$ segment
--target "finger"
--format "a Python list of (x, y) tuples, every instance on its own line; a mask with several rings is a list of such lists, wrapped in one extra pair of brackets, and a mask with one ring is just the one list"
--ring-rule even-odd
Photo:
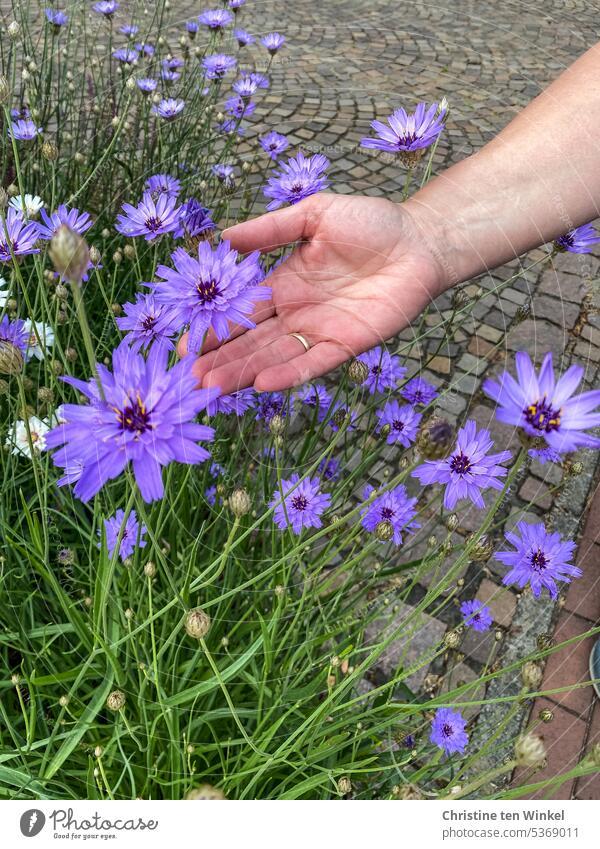
[[(220, 340), (217, 336), (212, 328), (209, 328), (202, 346), (201, 353), (204, 354), (226, 344), (230, 341), (246, 333), (254, 328), (248, 328), (238, 324), (230, 324), (230, 336), (225, 340)], [(258, 326), (276, 313), (272, 302), (272, 300), (256, 302), (255, 310), (248, 317)], [(185, 356), (188, 352), (188, 345), (189, 333), (185, 332), (178, 341), (177, 346), (177, 353), (179, 357)]]
[(323, 200), (323, 196), (313, 196), (291, 206), (233, 226), (223, 231), (222, 238), (230, 241), (233, 248), (245, 253), (258, 249), (264, 252), (304, 239), (309, 239), (314, 235)]
[(275, 370), (284, 366), (298, 355), (299, 350), (303, 350), (302, 343), (296, 338), (290, 335), (280, 335), (277, 339), (257, 350), (249, 356), (241, 357), (226, 364), (213, 368), (205, 377), (203, 381), (203, 387), (210, 387), (219, 386), (224, 394), (253, 385), (258, 374), (270, 368)]
[(282, 335), (281, 325), (277, 319), (273, 319), (243, 334), (198, 358), (192, 368), (193, 373), (201, 382), (207, 374), (217, 368), (234, 361), (246, 358), (254, 354), (260, 349)]
[(323, 342), (317, 344), (308, 351), (296, 356), (284, 363), (277, 366), (270, 365), (256, 375), (254, 382), (254, 386), (257, 391), (280, 391), (297, 386), (331, 371), (343, 363), (353, 355), (350, 350), (331, 342)]

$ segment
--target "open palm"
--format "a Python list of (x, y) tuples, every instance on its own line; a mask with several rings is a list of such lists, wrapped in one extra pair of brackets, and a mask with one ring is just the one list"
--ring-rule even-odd
[[(223, 234), (240, 253), (258, 249), (267, 252), (294, 242), (300, 242), (290, 256), (272, 272), (268, 280), (273, 292), (271, 300), (260, 302), (253, 316), (256, 329), (234, 328), (230, 339), (222, 344), (210, 334), (193, 369), (204, 386), (219, 386), (224, 394), (252, 385), (259, 391), (276, 391), (299, 385), (330, 370), (387, 339), (406, 327), (440, 291), (442, 276), (438, 263), (424, 246), (408, 210), (397, 204), (378, 198), (340, 196), (326, 193), (312, 196), (298, 204), (234, 226)], [(301, 334), (311, 346), (309, 352), (291, 333)], [(180, 342), (180, 354), (185, 352), (186, 336)]]

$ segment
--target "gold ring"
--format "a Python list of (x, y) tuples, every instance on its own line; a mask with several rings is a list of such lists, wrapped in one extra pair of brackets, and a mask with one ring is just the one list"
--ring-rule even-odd
[(306, 353), (310, 350), (311, 346), (307, 340), (301, 334), (297, 333), (289, 333), (288, 335), (295, 338), (299, 340), (305, 349)]

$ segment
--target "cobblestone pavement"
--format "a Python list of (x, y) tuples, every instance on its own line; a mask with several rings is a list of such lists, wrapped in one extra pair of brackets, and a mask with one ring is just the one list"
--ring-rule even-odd
[[(289, 41), (270, 69), (271, 85), (258, 120), (288, 136), (293, 146), (327, 155), (333, 162), (331, 173), (334, 191), (400, 198), (402, 173), (398, 165), (357, 149), (373, 117), (385, 117), (393, 108), (448, 97), (451, 117), (434, 159), (435, 171), (476, 151), (598, 37), (592, 2), (453, 2), (439, 3), (386, 0), (303, 0), (294, 4), (275, 0), (253, 5), (241, 23), (255, 33), (278, 28)], [(446, 390), (439, 407), (447, 416), (463, 418), (467, 412), (491, 431), (502, 447), (516, 445), (516, 437), (495, 422), (493, 408), (480, 391), (484, 376), (499, 371), (517, 350), (528, 350), (537, 362), (550, 349), (562, 370), (575, 361), (585, 366), (587, 386), (597, 385), (600, 360), (600, 322), (596, 284), (600, 265), (597, 258), (562, 254), (549, 263), (546, 250), (541, 249), (466, 286), (466, 292), (473, 297), (481, 286), (486, 295), (473, 306), (472, 315), (456, 332), (433, 327), (449, 315), (450, 297), (441, 297), (426, 319), (429, 334), (409, 349), (413, 370), (426, 363), (425, 376)], [(595, 500), (578, 555), (585, 577), (561, 597), (555, 611), (548, 605), (526, 625), (519, 621), (529, 602), (525, 596), (500, 587), (502, 571), (492, 562), (482, 568), (471, 564), (464, 576), (464, 596), (479, 598), (491, 605), (497, 629), (481, 636), (470, 632), (452, 659), (453, 680), (473, 681), (484, 667), (510, 655), (514, 640), (531, 649), (540, 630), (554, 628), (557, 642), (593, 627), (600, 616), (600, 503)], [(532, 717), (548, 702), (555, 720), (542, 728), (550, 751), (549, 774), (577, 760), (588, 745), (600, 736), (600, 709), (589, 686), (534, 703)], [(563, 474), (558, 467), (534, 462), (515, 492), (507, 519), (549, 517), (557, 528), (572, 506), (558, 503)], [(589, 640), (569, 651), (557, 653), (547, 663), (543, 687), (558, 688), (586, 679)], [(441, 619), (428, 620), (414, 639), (408, 657), (435, 641), (459, 619), (456, 611)], [(580, 505), (568, 526), (576, 532), (593, 478), (594, 455), (590, 455), (579, 489)], [(597, 780), (564, 785), (556, 795), (600, 798)], [(477, 526), (475, 511), (460, 511), (462, 534)], [(172, 5), (182, 19), (199, 8), (184, 1)], [(251, 156), (251, 146), (243, 142), (238, 149), (240, 157)], [(414, 343), (414, 331), (406, 331), (401, 340)]]

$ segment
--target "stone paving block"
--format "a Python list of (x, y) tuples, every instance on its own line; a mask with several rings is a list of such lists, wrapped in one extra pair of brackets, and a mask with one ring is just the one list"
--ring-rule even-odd
[(519, 489), (519, 496), (526, 502), (531, 503), (532, 506), (547, 511), (552, 505), (553, 500), (552, 495), (546, 486), (538, 480), (531, 476), (528, 476)]
[[(591, 753), (593, 747), (600, 745), (600, 700), (596, 700), (593, 705), (588, 724), (584, 750), (581, 755), (588, 757)], [(575, 787), (575, 798), (600, 800), (600, 768), (595, 774), (579, 778), (576, 782)]]
[(565, 610), (575, 613), (593, 623), (600, 622), (600, 545), (590, 542), (584, 536), (578, 548), (576, 563), (584, 574), (570, 584), (566, 593)]
[[(540, 689), (545, 690), (567, 687), (572, 688), (560, 693), (551, 694), (548, 698), (577, 715), (582, 716), (589, 708), (592, 701), (593, 691), (590, 685), (576, 687), (576, 685), (589, 680), (589, 670), (588, 659), (594, 640), (590, 637), (578, 640), (552, 653), (547, 660), (542, 684)], [(590, 622), (567, 610), (561, 610), (554, 635), (554, 643), (558, 644), (578, 637), (590, 629)]]
[[(465, 684), (473, 683), (473, 686), (467, 689), (459, 695), (453, 698), (459, 706), (461, 702), (475, 701), (484, 698), (485, 690), (485, 685), (477, 682), (480, 676), (465, 663), (459, 663), (451, 668), (444, 676), (440, 691), (443, 695)], [(473, 705), (468, 707), (458, 708), (464, 717), (470, 720), (477, 716), (480, 710), (480, 705)]]
[(484, 578), (480, 585), (476, 595), (476, 599), (489, 606), (494, 622), (499, 625), (505, 627), (509, 627), (512, 621), (516, 606), (516, 596), (512, 590), (495, 583), (487, 578)]

